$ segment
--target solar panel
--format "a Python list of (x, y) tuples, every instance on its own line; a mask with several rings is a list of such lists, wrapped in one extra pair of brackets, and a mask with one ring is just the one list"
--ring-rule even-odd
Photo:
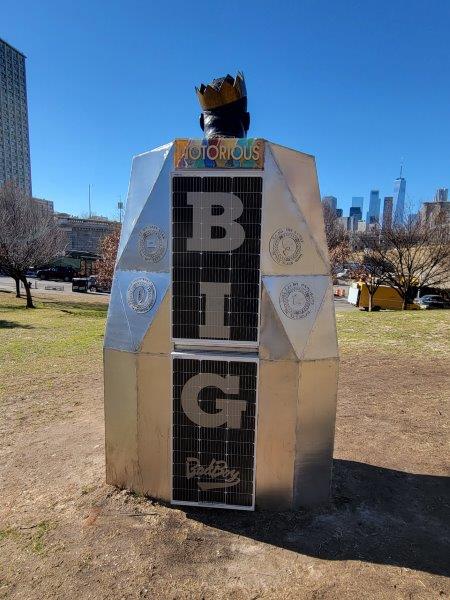
[(254, 476), (257, 385), (257, 359), (239, 355), (221, 355), (174, 352), (172, 356), (173, 362), (173, 429), (172, 438), (173, 468), (172, 477), (173, 483), (172, 502), (180, 504), (195, 504), (250, 509), (254, 508)]
[(174, 175), (172, 181), (172, 282), (172, 333), (174, 340), (208, 340), (257, 343), (258, 329), (260, 287), (260, 257), (262, 176), (182, 176)]

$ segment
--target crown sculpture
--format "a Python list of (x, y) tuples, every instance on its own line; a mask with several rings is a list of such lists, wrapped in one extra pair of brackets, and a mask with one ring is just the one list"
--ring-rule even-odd
[(202, 111), (200, 118), (200, 125), (207, 139), (214, 137), (228, 137), (245, 138), (251, 121), (247, 109), (247, 92), (243, 74), (238, 72), (235, 79), (229, 75), (214, 80), (208, 85), (201, 84), (200, 88), (195, 88)]
[(195, 88), (201, 108), (200, 124), (204, 139), (180, 139), (134, 157), (107, 322), (104, 353), (105, 377), (106, 481), (172, 503), (220, 508), (285, 510), (322, 503), (329, 498), (336, 404), (338, 358), (332, 285), (314, 157), (260, 138), (246, 138), (250, 123), (244, 75), (239, 71), (234, 79), (230, 74)]

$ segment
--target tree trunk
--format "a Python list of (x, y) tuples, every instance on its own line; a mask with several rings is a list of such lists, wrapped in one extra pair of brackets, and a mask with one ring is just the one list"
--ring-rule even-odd
[(26, 277), (23, 277), (21, 280), (24, 284), (26, 292), (26, 296), (27, 302), (26, 307), (29, 308), (35, 308), (34, 304), (33, 303), (31, 292), (31, 285), (32, 284), (27, 281)]
[(16, 298), (21, 298), (20, 285), (20, 279), (18, 278), (14, 278), (16, 286)]
[(373, 308), (373, 299), (374, 293), (369, 292), (369, 296), (368, 311), (371, 312), (372, 312)]
[(407, 310), (407, 299), (406, 295), (403, 299), (402, 306), (402, 310)]

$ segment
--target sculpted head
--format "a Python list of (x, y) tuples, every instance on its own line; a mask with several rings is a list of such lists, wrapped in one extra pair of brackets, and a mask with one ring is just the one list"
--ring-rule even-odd
[(207, 139), (215, 137), (234, 137), (241, 138), (246, 137), (250, 122), (250, 116), (247, 110), (247, 95), (244, 75), (239, 71), (234, 79), (231, 75), (215, 79), (207, 85), (202, 84), (196, 91), (202, 110), (200, 117), (200, 125)]

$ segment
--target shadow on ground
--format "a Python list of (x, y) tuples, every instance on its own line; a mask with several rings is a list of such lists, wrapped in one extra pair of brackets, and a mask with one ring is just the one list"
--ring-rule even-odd
[(217, 528), (303, 554), (330, 560), (357, 560), (380, 564), (392, 565), (420, 570), (439, 575), (450, 575), (450, 534), (448, 520), (449, 510), (450, 478), (438, 476), (418, 475), (377, 467), (363, 463), (343, 460), (334, 460), (333, 502), (328, 508), (311, 512), (285, 513), (222, 511), (192, 508), (186, 509), (186, 517)]
[(11, 329), (18, 328), (27, 329), (31, 329), (35, 328), (33, 326), (28, 324), (24, 324), (17, 322), (4, 320), (0, 320), (0, 329)]

